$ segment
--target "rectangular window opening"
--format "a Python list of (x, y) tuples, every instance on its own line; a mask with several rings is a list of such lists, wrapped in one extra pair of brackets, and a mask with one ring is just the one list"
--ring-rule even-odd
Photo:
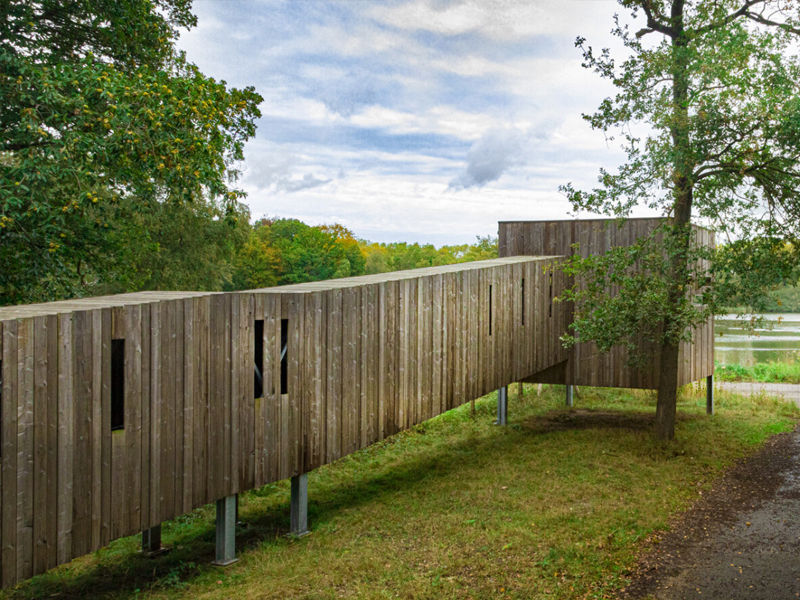
[(264, 396), (263, 380), (264, 348), (264, 320), (255, 320), (254, 323), (254, 388), (254, 398), (257, 399)]
[(525, 326), (525, 280), (526, 279), (522, 278), (521, 283), (521, 322), (522, 326)]
[(280, 383), (281, 395), (288, 393), (288, 330), (288, 319), (281, 319), (281, 352)]
[(549, 317), (552, 317), (553, 309), (553, 276), (551, 272), (549, 275)]
[(489, 287), (489, 336), (492, 336), (492, 293), (493, 289), (491, 284)]
[(111, 431), (124, 430), (124, 428), (125, 364), (125, 339), (112, 339), (111, 352)]

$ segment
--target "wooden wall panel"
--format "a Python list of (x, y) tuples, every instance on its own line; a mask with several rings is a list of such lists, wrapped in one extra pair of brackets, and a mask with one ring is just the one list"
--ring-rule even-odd
[[(576, 251), (583, 257), (602, 254), (614, 247), (631, 245), (639, 238), (650, 234), (663, 220), (657, 218), (629, 219), (621, 223), (613, 220), (590, 220), (543, 222), (500, 222), (500, 257), (555, 255), (572, 256)], [(619, 347), (606, 354), (600, 353), (594, 343), (579, 343), (568, 352), (569, 366), (564, 377), (577, 385), (650, 389), (656, 389), (658, 385), (658, 366), (660, 358), (657, 349), (641, 337), (638, 341), (645, 350), (653, 355), (650, 364), (641, 369), (632, 369), (626, 366), (627, 356), (625, 348)], [(708, 324), (698, 328), (693, 337), (693, 343), (682, 344), (679, 365), (679, 381), (681, 385), (704, 378), (713, 373), (713, 319)], [(715, 238), (711, 232), (695, 226), (697, 243), (713, 246)], [(548, 330), (542, 339), (543, 352), (550, 353), (560, 334)], [(569, 327), (570, 317), (557, 327), (563, 332)], [(552, 324), (549, 320), (544, 326), (549, 330)], [(536, 296), (540, 302), (545, 299), (540, 295)], [(578, 243), (578, 250), (572, 247), (573, 243)], [(535, 375), (529, 381), (538, 381)], [(608, 292), (614, 294), (616, 289)]]

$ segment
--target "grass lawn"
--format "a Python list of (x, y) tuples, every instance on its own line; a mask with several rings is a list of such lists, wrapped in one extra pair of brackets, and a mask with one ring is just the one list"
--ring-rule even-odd
[(248, 526), (238, 532), (238, 563), (223, 570), (210, 566), (214, 550), (213, 508), (209, 506), (164, 525), (164, 539), (173, 551), (153, 560), (138, 556), (139, 537), (130, 537), (6, 592), (2, 598), (250, 598), (254, 599), (413, 598), (614, 598), (648, 533), (666, 527), (669, 519), (691, 504), (725, 467), (754, 449), (771, 434), (792, 429), (800, 414), (794, 406), (766, 397), (747, 399), (719, 392), (716, 397), (717, 416), (706, 417), (704, 390), (685, 388), (680, 404), (676, 442), (661, 445), (651, 435), (655, 398), (653, 393), (582, 388), (574, 410), (563, 409), (564, 387), (553, 386), (537, 397), (535, 386), (526, 386), (523, 402), (518, 401), (516, 384), (510, 392), (509, 427), (494, 427), (495, 395), (478, 400), (474, 419), (467, 405), (309, 475), (309, 520), (314, 533), (297, 541), (284, 537), (289, 525), (289, 485), (285, 481), (242, 495), (239, 516)]
[(800, 383), (800, 363), (796, 362), (791, 363), (781, 362), (771, 362), (767, 363), (758, 363), (752, 366), (728, 365), (716, 365), (714, 374), (717, 381), (732, 381), (775, 383)]

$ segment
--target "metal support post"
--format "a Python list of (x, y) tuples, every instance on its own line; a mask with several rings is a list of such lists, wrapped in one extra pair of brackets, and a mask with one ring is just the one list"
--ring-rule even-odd
[(564, 387), (566, 387), (566, 406), (568, 407), (572, 407), (573, 405), (573, 385), (568, 384)]
[(216, 557), (212, 564), (216, 566), (224, 567), (234, 563), (238, 560), (235, 555), (235, 536), (236, 514), (236, 495), (231, 495), (216, 501)]
[(708, 415), (714, 415), (714, 379), (713, 375), (707, 376), (707, 384), (706, 382), (707, 389), (706, 406)]
[(308, 528), (307, 510), (308, 504), (308, 493), (307, 474), (302, 474), (291, 478), (291, 499), (290, 536), (295, 537), (303, 537), (309, 533)]
[(142, 532), (142, 545), (141, 554), (147, 557), (154, 557), (165, 553), (169, 551), (169, 549), (161, 546), (161, 524), (159, 524), (147, 529)]
[(497, 418), (496, 425), (507, 425), (508, 405), (508, 386), (499, 387), (497, 394)]

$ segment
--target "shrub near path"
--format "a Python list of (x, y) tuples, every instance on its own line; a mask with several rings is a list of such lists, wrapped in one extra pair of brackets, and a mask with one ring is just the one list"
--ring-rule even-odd
[(627, 584), (643, 542), (697, 500), (721, 471), (762, 444), (769, 435), (791, 429), (800, 415), (796, 407), (765, 397), (749, 400), (720, 392), (715, 417), (705, 417), (702, 388), (689, 388), (681, 398), (676, 442), (656, 443), (652, 433), (655, 397), (652, 393), (582, 388), (576, 410), (563, 409), (563, 387), (552, 386), (539, 397), (530, 385), (521, 403), (514, 385), (510, 395), (510, 426), (494, 427), (495, 395), (479, 400), (474, 418), (468, 405), (309, 474), (309, 519), (314, 533), (298, 541), (285, 538), (289, 523), (287, 481), (242, 495), (239, 518), (249, 526), (238, 531), (238, 563), (222, 571), (209, 565), (214, 549), (213, 510), (210, 506), (164, 525), (164, 537), (172, 552), (153, 561), (136, 556), (138, 537), (129, 538), (26, 583), (1, 597), (11, 599), (43, 597), (76, 598), (305, 598), (612, 598)]

